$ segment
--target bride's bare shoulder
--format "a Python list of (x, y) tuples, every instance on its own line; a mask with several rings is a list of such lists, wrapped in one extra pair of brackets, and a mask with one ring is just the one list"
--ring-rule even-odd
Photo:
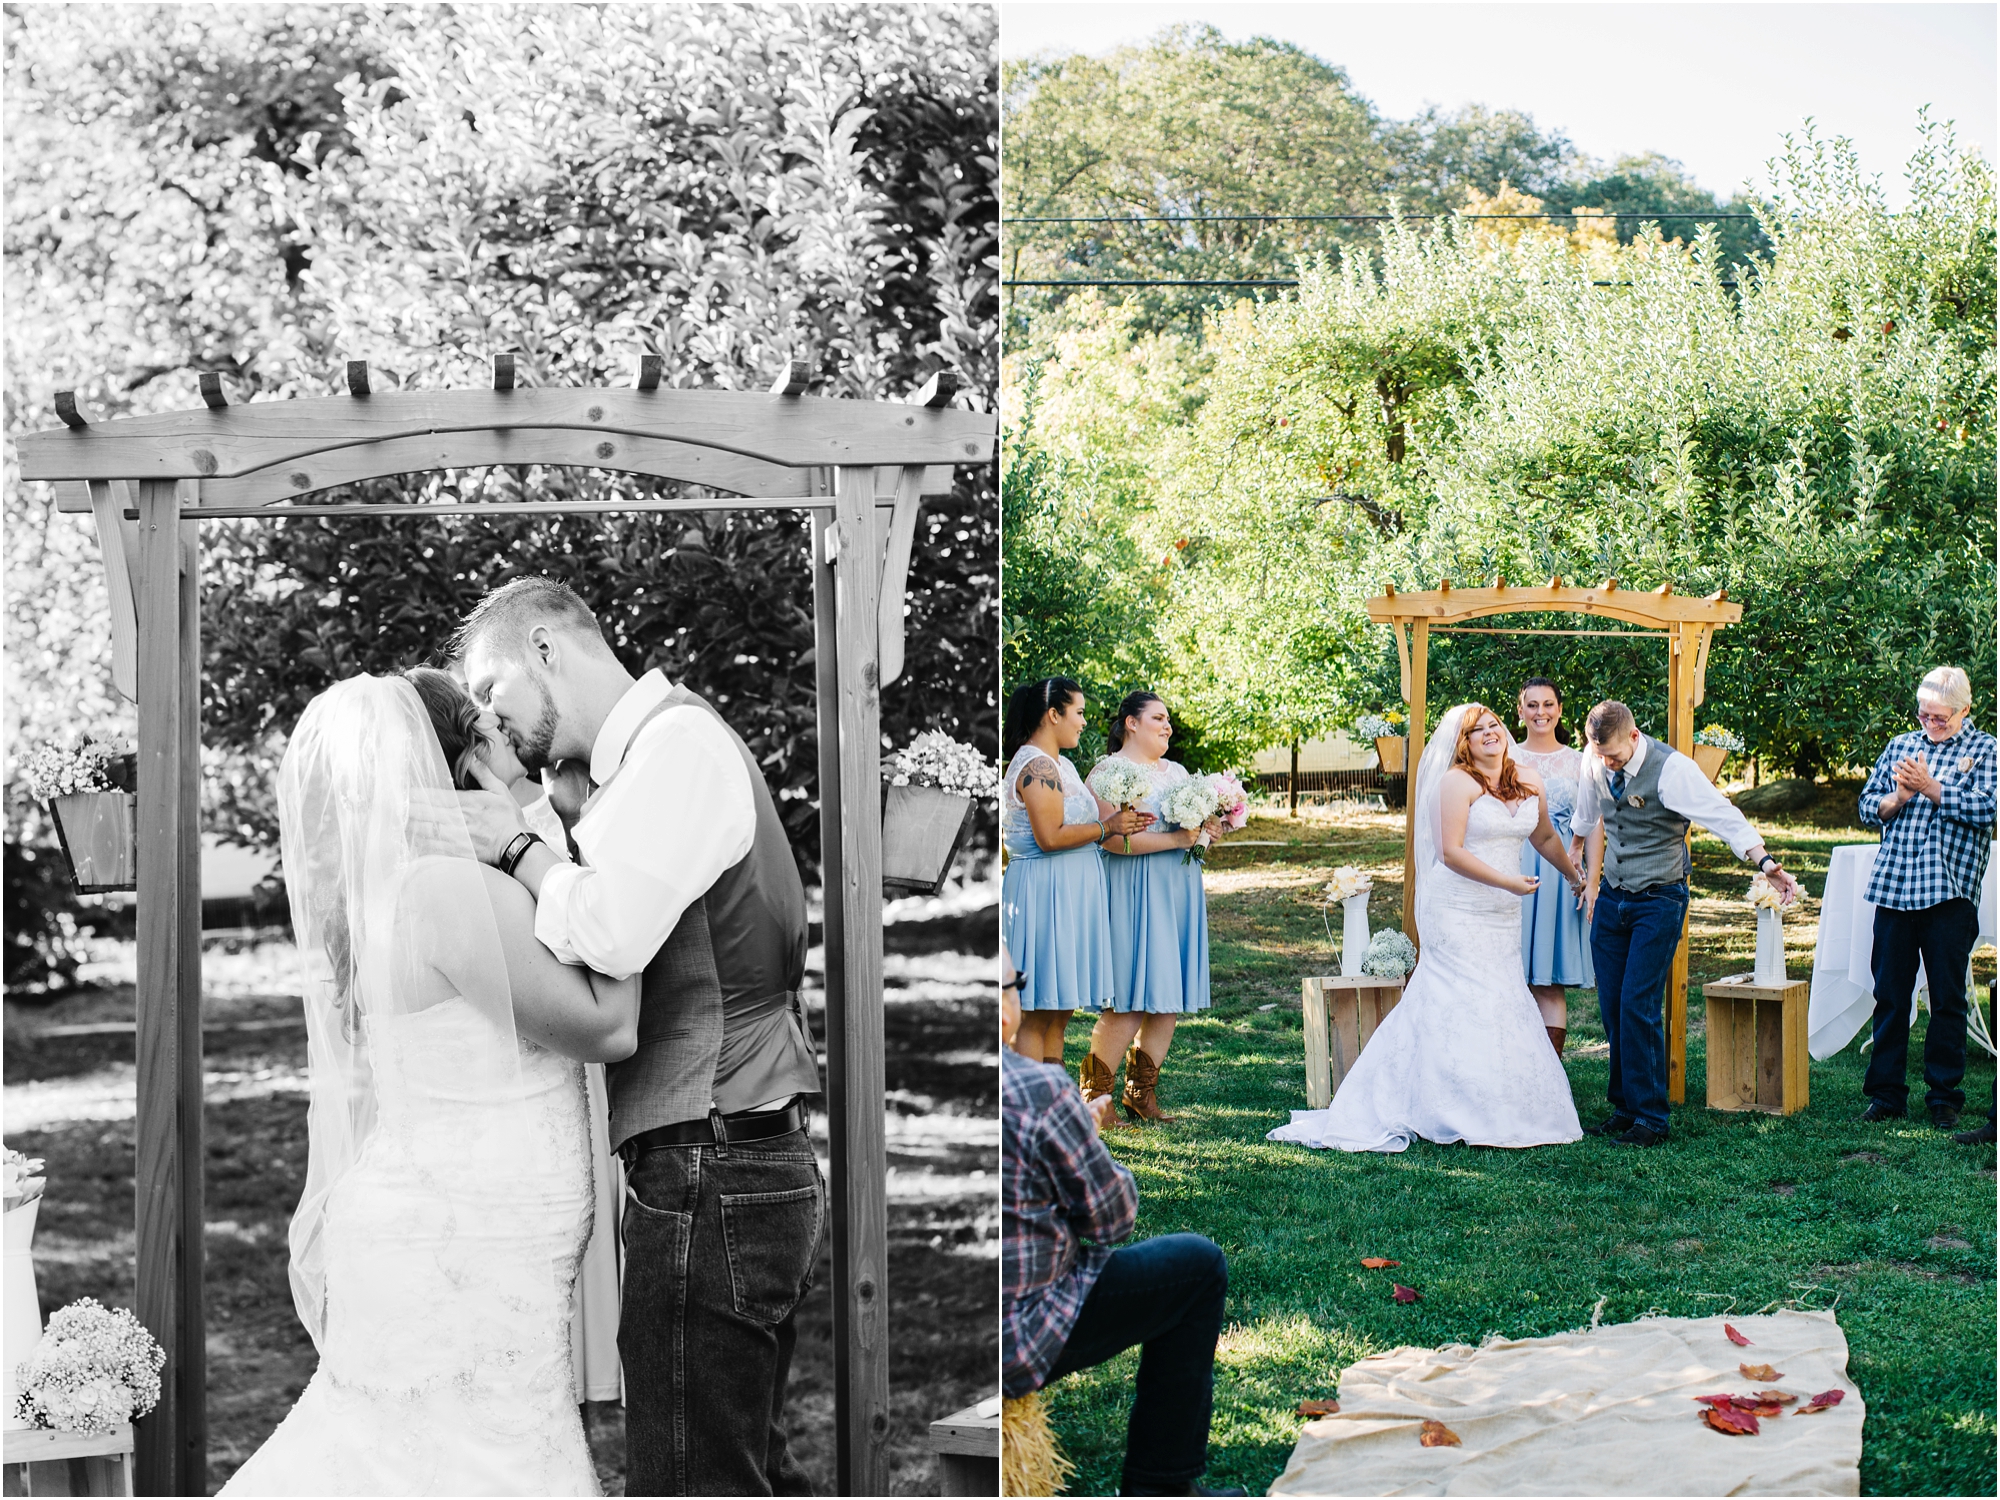
[(1545, 789), (1539, 772), (1516, 761), (1516, 774), (1519, 784), (1529, 791), (1539, 794)]
[(434, 955), (442, 956), (460, 942), (489, 946), (498, 923), (524, 923), (531, 929), (534, 921), (534, 899), (517, 881), (471, 859), (428, 857), (414, 861), (406, 875), (398, 903), (399, 915), (406, 929), (421, 934)]
[(1455, 795), (1471, 799), (1484, 790), (1481, 784), (1465, 767), (1453, 766), (1446, 774), (1441, 786), (1442, 793), (1448, 796)]

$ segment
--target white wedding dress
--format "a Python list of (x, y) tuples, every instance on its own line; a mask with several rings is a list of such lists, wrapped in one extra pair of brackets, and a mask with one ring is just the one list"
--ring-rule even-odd
[[(1565, 1071), (1550, 1045), (1536, 1002), (1525, 984), (1521, 953), (1521, 896), (1464, 877), (1439, 862), (1428, 864), (1420, 927), (1421, 955), (1398, 1003), (1372, 1035), (1326, 1110), (1293, 1112), (1291, 1122), (1268, 1133), (1269, 1140), (1352, 1151), (1400, 1152), (1416, 1137), (1439, 1143), (1524, 1147), (1573, 1142), (1583, 1135)], [(1504, 874), (1519, 870), (1522, 842), (1535, 830), (1540, 802), (1531, 796), (1513, 809), (1484, 794), (1469, 809), (1465, 851)]]

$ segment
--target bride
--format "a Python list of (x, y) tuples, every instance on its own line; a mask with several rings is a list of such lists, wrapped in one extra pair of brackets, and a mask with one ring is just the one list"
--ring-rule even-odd
[(599, 1493), (576, 1402), (569, 1336), (572, 1292), (595, 1210), (582, 1062), (628, 1056), (636, 1043), (638, 988), (561, 964), (533, 938), (534, 904), (524, 888), (475, 860), (438, 737), (410, 681), (362, 676), (338, 683), (306, 707), (282, 760), (278, 790), (283, 868), (306, 979), (310, 1095), (308, 1181), (290, 1230), (290, 1275), (297, 1309), (321, 1356), (318, 1368), (292, 1412), (222, 1490), (222, 1494), (591, 1495)]
[(1521, 843), (1529, 839), (1579, 892), (1582, 881), (1550, 825), (1542, 781), (1513, 760), (1513, 740), (1495, 713), (1473, 702), (1448, 711), (1420, 761), (1412, 805), (1420, 958), (1398, 1003), (1372, 1035), (1327, 1110), (1293, 1112), (1291, 1123), (1270, 1132), (1268, 1139), (1353, 1151), (1402, 1151), (1413, 1138), (1516, 1148), (1574, 1141), (1582, 1136), (1566, 1073), (1550, 1046), (1536, 1002), (1525, 983), (1521, 954), (1521, 897), (1537, 889), (1536, 877), (1520, 875)]

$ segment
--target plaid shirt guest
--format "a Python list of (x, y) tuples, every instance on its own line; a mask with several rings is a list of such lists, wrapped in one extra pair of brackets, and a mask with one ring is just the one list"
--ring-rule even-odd
[[(1906, 911), (1926, 908), (1956, 897), (1978, 903), (1993, 836), (1996, 813), (1996, 741), (1967, 722), (1953, 738), (1935, 744), (1920, 730), (1894, 738), (1878, 760), (1859, 798), (1859, 819), (1865, 827), (1882, 830), (1882, 841), (1864, 897), (1872, 904)], [(1886, 826), (1879, 816), (1880, 805), (1895, 789), (1895, 768), (1908, 757), (1923, 761), (1944, 790), (1938, 805), (1923, 796), (1913, 797)]]
[(1061, 1068), (1024, 1058), (1009, 1047), (1001, 1047), (1003, 1158), (1003, 1387), (1010, 1398), (1040, 1388), (1065, 1345), (1094, 1284), (1113, 1253), (1111, 1243), (1130, 1235), (1136, 1219), (1137, 1195), (1132, 1176), (1103, 1146), (1077, 1089)]

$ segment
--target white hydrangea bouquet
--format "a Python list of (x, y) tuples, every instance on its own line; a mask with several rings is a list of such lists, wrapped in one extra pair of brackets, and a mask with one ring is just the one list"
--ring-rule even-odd
[(21, 1365), (15, 1415), (35, 1426), (85, 1434), (102, 1434), (150, 1412), (159, 1401), (165, 1355), (159, 1344), (130, 1311), (106, 1308), (93, 1298), (82, 1298), (54, 1313), (32, 1355)]
[(971, 745), (955, 740), (940, 730), (920, 733), (909, 745), (887, 757), (881, 769), (885, 784), (929, 786), (950, 793), (987, 801), (998, 799), (1001, 770)]
[[(1153, 790), (1152, 780), (1145, 770), (1133, 762), (1118, 756), (1109, 756), (1100, 761), (1090, 774), (1090, 786), (1103, 800), (1121, 809), (1136, 808)], [(1130, 839), (1127, 835), (1124, 841), (1125, 852), (1130, 853)]]
[(1414, 968), (1417, 958), (1415, 947), (1406, 935), (1394, 929), (1386, 928), (1375, 933), (1369, 944), (1361, 969), (1363, 973), (1377, 977), (1402, 978)]
[[(1163, 795), (1160, 803), (1164, 823), (1180, 830), (1198, 830), (1221, 809), (1221, 796), (1207, 776), (1190, 776)], [(1205, 862), (1207, 840), (1203, 834), (1183, 853), (1182, 862)]]
[(29, 753), (23, 765), (31, 796), (45, 804), (60, 796), (133, 789), (128, 786), (121, 787), (113, 771), (124, 769), (116, 764), (134, 753), (134, 746), (127, 740), (85, 732), (64, 740), (39, 746)]

